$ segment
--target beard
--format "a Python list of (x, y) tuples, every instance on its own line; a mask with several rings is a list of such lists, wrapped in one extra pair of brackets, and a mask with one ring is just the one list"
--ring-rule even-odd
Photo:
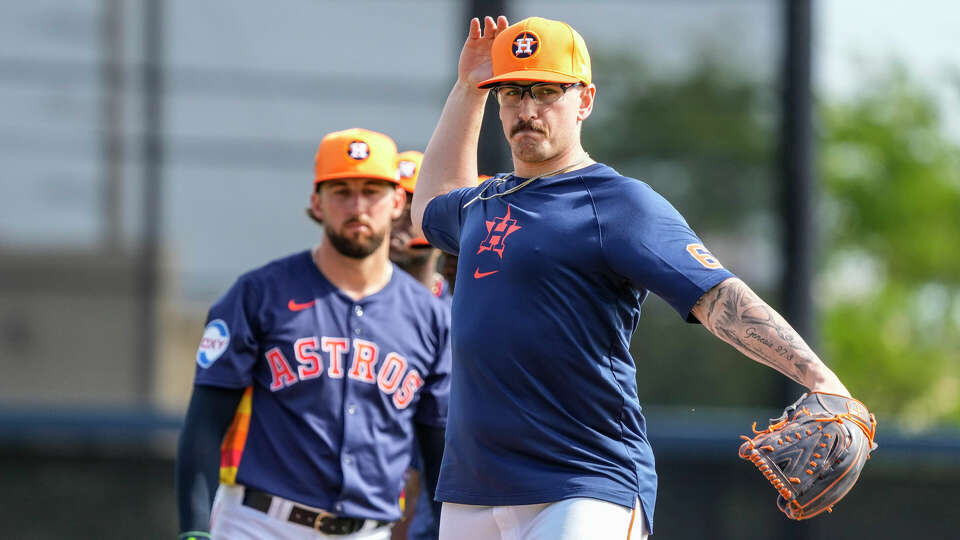
[(361, 236), (356, 238), (350, 238), (341, 234), (328, 225), (324, 228), (326, 237), (330, 240), (331, 245), (341, 254), (347, 257), (355, 259), (363, 259), (367, 257), (377, 250), (382, 244), (385, 238), (385, 232), (382, 231), (378, 232), (374, 231), (370, 236), (366, 237)]

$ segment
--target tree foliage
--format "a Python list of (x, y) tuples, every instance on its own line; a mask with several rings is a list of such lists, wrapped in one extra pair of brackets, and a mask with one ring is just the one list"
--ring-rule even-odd
[(821, 300), (825, 351), (842, 380), (876, 411), (910, 416), (911, 420), (960, 422), (960, 204), (960, 146), (946, 135), (935, 99), (899, 66), (865, 78), (860, 94), (840, 102), (822, 104), (821, 173), (827, 220), (824, 228), (826, 253)]

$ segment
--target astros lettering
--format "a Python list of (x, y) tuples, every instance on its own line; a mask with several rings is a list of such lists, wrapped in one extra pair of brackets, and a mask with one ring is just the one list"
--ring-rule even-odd
[(294, 348), (297, 370), (293, 370), (289, 361), (278, 346), (267, 350), (264, 355), (269, 364), (272, 377), (270, 390), (275, 392), (303, 381), (322, 376), (324, 369), (324, 357), (319, 352), (325, 353), (328, 378), (343, 378), (345, 373), (349, 379), (371, 384), (376, 384), (383, 393), (393, 396), (393, 403), (399, 409), (406, 408), (419, 388), (424, 384), (423, 377), (414, 369), (407, 370), (407, 360), (396, 352), (388, 352), (379, 371), (374, 370), (379, 358), (380, 348), (376, 343), (357, 338), (352, 340), (352, 357), (349, 369), (344, 372), (343, 359), (345, 354), (351, 354), (351, 342), (349, 338), (324, 336), (320, 338), (315, 336), (296, 340)]

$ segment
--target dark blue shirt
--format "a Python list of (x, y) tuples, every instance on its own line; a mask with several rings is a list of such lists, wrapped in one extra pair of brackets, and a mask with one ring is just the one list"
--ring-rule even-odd
[(637, 393), (635, 365), (628, 348), (649, 290), (660, 296), (686, 319), (699, 296), (731, 275), (710, 254), (677, 211), (645, 183), (623, 176), (601, 163), (572, 172), (540, 179), (507, 196), (471, 202), (483, 191), (485, 197), (511, 189), (525, 179), (492, 179), (475, 188), (463, 188), (433, 199), (426, 209), (422, 227), (430, 244), (460, 256), (452, 312), (453, 380), (445, 450), (438, 489), (438, 500), (463, 504), (510, 505), (545, 503), (576, 497), (592, 497), (632, 508), (639, 496), (651, 532), (656, 486), (654, 462)]
[(275, 261), (244, 275), (210, 309), (207, 328), (198, 354), (195, 384), (235, 388), (253, 387), (248, 432), (239, 447), (235, 482), (341, 515), (394, 521), (400, 517), (398, 502), (404, 472), (410, 460), (414, 421), (439, 427), (445, 426), (450, 381), (449, 310), (409, 275), (395, 267), (390, 281), (382, 290), (355, 302), (330, 283), (316, 267), (308, 251)]

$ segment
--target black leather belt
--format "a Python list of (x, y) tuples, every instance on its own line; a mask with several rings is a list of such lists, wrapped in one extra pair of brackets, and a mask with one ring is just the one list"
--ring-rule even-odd
[[(339, 517), (329, 512), (313, 510), (294, 504), (287, 519), (291, 522), (310, 527), (326, 535), (346, 535), (359, 531), (369, 520), (359, 518)], [(274, 497), (268, 493), (246, 487), (242, 503), (244, 505), (253, 508), (262, 512), (267, 513)], [(386, 521), (375, 521), (377, 528), (391, 523)]]

